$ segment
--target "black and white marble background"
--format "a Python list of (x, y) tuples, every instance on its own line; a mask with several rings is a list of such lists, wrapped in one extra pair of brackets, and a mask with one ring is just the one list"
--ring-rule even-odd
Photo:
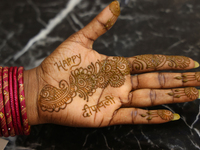
[[(75, 149), (91, 150), (89, 149), (102, 150), (110, 149), (121, 150), (159, 150), (163, 149), (178, 150), (193, 150), (200, 149), (200, 106), (199, 99), (195, 101), (182, 104), (175, 104), (159, 106), (155, 108), (166, 108), (178, 113), (181, 115), (181, 120), (159, 125), (125, 125), (113, 126), (99, 129), (93, 128), (75, 128), (49, 124), (45, 125), (32, 126), (32, 130), (30, 136), (19, 136), (12, 138), (8, 138), (10, 141), (5, 150), (18, 149), (57, 150)], [(0, 0), (0, 65), (17, 66), (23, 65), (26, 69), (30, 69), (39, 65), (45, 57), (49, 55), (59, 44), (72, 34), (82, 28), (88, 23), (104, 8), (112, 1), (110, 0)], [(113, 28), (95, 42), (94, 49), (100, 53), (108, 55), (131, 56), (141, 54), (151, 53), (156, 54), (183, 55), (188, 56), (200, 62), (200, 0), (130, 0), (126, 6), (122, 9), (121, 15)]]

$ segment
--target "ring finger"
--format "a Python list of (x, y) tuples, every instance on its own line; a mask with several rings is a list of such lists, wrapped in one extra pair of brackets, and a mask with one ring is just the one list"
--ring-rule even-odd
[(170, 88), (190, 86), (200, 86), (200, 72), (196, 72), (178, 73), (162, 73), (156, 72), (154, 73), (150, 73), (142, 74), (134, 76), (131, 77), (132, 89), (133, 90), (148, 88), (154, 89), (161, 88)]

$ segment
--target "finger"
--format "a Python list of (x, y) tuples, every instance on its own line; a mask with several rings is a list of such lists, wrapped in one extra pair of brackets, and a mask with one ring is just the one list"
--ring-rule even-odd
[(122, 108), (117, 111), (116, 111), (111, 120), (109, 124), (110, 125), (128, 124), (156, 124), (165, 123), (171, 121), (177, 120), (181, 118), (180, 117), (178, 114), (173, 114), (171, 111), (167, 110), (146, 110), (134, 108)]
[(196, 100), (200, 96), (199, 92), (196, 88), (192, 87), (188, 87), (184, 88), (168, 89), (165, 90), (149, 89), (142, 89), (134, 91), (129, 94), (129, 99), (128, 101), (124, 101), (123, 106), (124, 107), (131, 107), (129, 106), (138, 107), (146, 107), (160, 105), (174, 103), (181, 103)]
[(133, 57), (129, 57), (128, 60), (130, 64), (131, 72), (132, 74), (146, 72), (154, 71), (159, 70), (185, 70), (199, 67), (199, 63), (195, 61), (190, 58), (183, 56), (176, 56), (158, 55), (154, 55), (149, 54), (145, 55), (141, 55)]
[(142, 74), (134, 76), (131, 77), (132, 88), (133, 90), (140, 89), (149, 88), (153, 89), (164, 88), (173, 88), (177, 87), (194, 86), (200, 86), (200, 72), (196, 72), (178, 73), (161, 73), (155, 72), (157, 73), (150, 73)]
[(117, 19), (120, 14), (120, 5), (118, 1), (114, 1), (108, 6), (98, 15), (86, 26), (75, 34), (78, 35), (80, 40), (79, 42), (81, 42), (87, 47), (92, 48), (92, 46), (94, 42), (97, 38), (103, 34), (113, 26)]

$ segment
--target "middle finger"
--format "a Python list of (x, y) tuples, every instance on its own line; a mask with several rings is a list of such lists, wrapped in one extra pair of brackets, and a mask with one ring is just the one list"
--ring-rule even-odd
[(163, 88), (173, 88), (177, 87), (194, 86), (200, 86), (200, 72), (196, 72), (178, 73), (163, 73), (158, 72), (154, 73), (150, 73), (142, 74), (134, 76), (131, 77), (132, 89), (132, 90), (148, 88), (154, 89)]

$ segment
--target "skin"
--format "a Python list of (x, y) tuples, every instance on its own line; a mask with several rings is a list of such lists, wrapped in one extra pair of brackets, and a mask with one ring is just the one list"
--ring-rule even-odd
[[(172, 103), (176, 103), (192, 101), (198, 97), (199, 93), (196, 88), (184, 89), (188, 87), (200, 86), (200, 82), (195, 77), (196, 72), (184, 73), (160, 73), (154, 71), (163, 70), (187, 70), (195, 67), (195, 62), (190, 58), (182, 56), (148, 55), (142, 55), (128, 58), (118, 57), (122, 60), (119, 64), (115, 59), (117, 57), (109, 57), (98, 53), (92, 48), (94, 41), (112, 27), (120, 13), (119, 3), (115, 0), (107, 7), (83, 29), (72, 35), (66, 40), (50, 55), (43, 61), (41, 65), (33, 69), (24, 72), (25, 95), (29, 124), (32, 125), (47, 123), (53, 123), (62, 125), (82, 127), (100, 127), (121, 124), (144, 124), (165, 123), (176, 119), (175, 115), (171, 112), (167, 110), (156, 110), (150, 111), (139, 108)], [(104, 86), (94, 86), (97, 84), (92, 84), (89, 89), (84, 86), (86, 98), (80, 94), (81, 92), (76, 90), (78, 87), (80, 90), (80, 84), (76, 84), (69, 79), (73, 78), (74, 80), (79, 78), (77, 74), (76, 78), (72, 76), (76, 70), (86, 70), (80, 75), (85, 75), (89, 72), (88, 65), (102, 63), (102, 67), (94, 67), (98, 71), (90, 73), (96, 77), (89, 76), (88, 79), (93, 79), (99, 84), (98, 78), (101, 72), (105, 74), (105, 65), (111, 65), (115, 70), (108, 73), (115, 73), (121, 77), (121, 82), (115, 86), (111, 83), (111, 79), (114, 75), (105, 75), (101, 78), (105, 80), (108, 76), (108, 80), (104, 82)], [(57, 103), (55, 107), (49, 108), (47, 104), (57, 99), (58, 91), (68, 94), (66, 87), (70, 87), (70, 90), (76, 94), (61, 99), (66, 103), (60, 105)], [(119, 67), (115, 68), (115, 64), (119, 65), (124, 63), (127, 69), (126, 73), (122, 73)], [(46, 99), (45, 91), (49, 92), (52, 96), (49, 101)], [(182, 75), (190, 75), (187, 82), (183, 81), (188, 77)], [(82, 79), (86, 82), (86, 76)], [(92, 88), (93, 92), (88, 93)], [(72, 89), (74, 84), (75, 89)], [(85, 109), (89, 107), (91, 109)], [(108, 63), (113, 61), (113, 63)]]

